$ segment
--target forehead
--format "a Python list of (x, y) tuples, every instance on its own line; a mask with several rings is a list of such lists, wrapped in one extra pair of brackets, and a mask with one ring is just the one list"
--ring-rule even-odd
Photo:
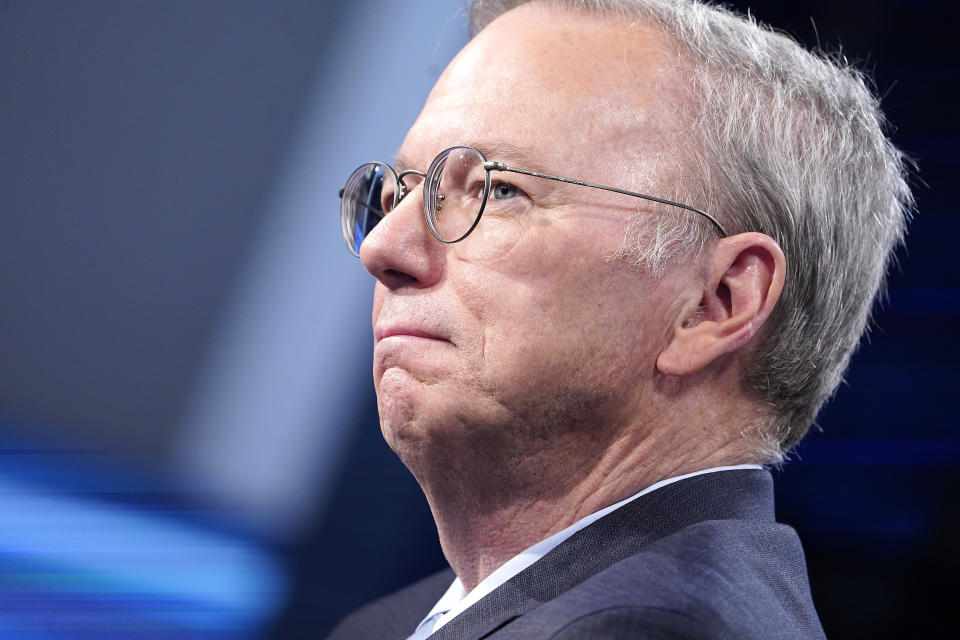
[(447, 68), (429, 96), (420, 117), (409, 132), (400, 154), (406, 162), (420, 164), (448, 146), (472, 143), (487, 148), (510, 148), (515, 156), (534, 155), (543, 166), (589, 163), (595, 166), (600, 158), (611, 158), (610, 163), (627, 163), (638, 149), (658, 143), (676, 124), (674, 109), (677, 94), (674, 76), (670, 71), (675, 54), (667, 38), (650, 27), (626, 19), (534, 4), (525, 4), (501, 16), (473, 39)]

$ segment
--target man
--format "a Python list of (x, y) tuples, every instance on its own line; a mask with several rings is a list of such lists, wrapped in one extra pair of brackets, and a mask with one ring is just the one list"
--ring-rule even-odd
[(417, 479), (430, 505), (450, 569), (361, 610), (339, 625), (333, 638), (822, 638), (809, 590), (802, 552), (794, 530), (774, 522), (771, 477), (761, 464), (780, 462), (836, 387), (864, 328), (911, 203), (900, 154), (883, 135), (877, 104), (857, 74), (806, 52), (792, 41), (726, 11), (684, 0), (478, 1), (471, 6), (472, 40), (442, 74), (392, 164), (374, 163), (358, 168), (341, 193), (344, 239), (377, 281), (374, 298), (374, 378), (384, 437)]

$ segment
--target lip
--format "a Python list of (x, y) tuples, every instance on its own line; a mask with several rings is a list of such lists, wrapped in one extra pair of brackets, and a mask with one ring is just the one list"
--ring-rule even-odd
[(450, 341), (433, 332), (415, 327), (396, 325), (380, 327), (380, 326), (375, 327), (374, 332), (375, 343), (387, 338), (396, 336), (413, 337), (448, 342)]

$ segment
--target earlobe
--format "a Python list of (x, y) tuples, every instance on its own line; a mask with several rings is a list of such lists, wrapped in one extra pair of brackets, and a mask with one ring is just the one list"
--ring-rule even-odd
[(704, 277), (697, 282), (701, 291), (698, 305), (686, 308), (676, 320), (670, 342), (658, 356), (657, 366), (660, 371), (671, 376), (685, 376), (697, 372), (725, 354), (732, 353), (746, 345), (761, 328), (775, 306), (782, 290), (786, 271), (786, 260), (778, 244), (768, 235), (757, 233), (745, 233), (720, 240), (716, 245)]

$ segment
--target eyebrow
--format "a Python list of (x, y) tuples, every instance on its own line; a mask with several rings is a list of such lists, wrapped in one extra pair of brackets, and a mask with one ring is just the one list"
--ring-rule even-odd
[(537, 170), (543, 168), (535, 164), (534, 155), (529, 150), (519, 146), (507, 143), (491, 143), (487, 144), (479, 143), (475, 143), (469, 146), (472, 146), (482, 153), (488, 161), (495, 161), (519, 164), (521, 168)]

